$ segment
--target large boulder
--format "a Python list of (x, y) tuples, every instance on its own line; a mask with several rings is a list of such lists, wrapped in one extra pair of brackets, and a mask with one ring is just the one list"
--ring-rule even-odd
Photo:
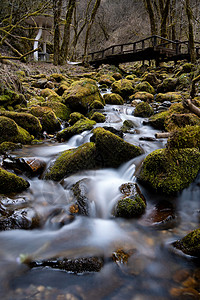
[(0, 116), (0, 143), (6, 142), (10, 142), (26, 144), (30, 143), (33, 139), (34, 137), (29, 134), (26, 130), (22, 128), (13, 120), (9, 118), (2, 116)]
[(120, 95), (124, 98), (125, 98), (133, 94), (134, 89), (132, 80), (124, 79), (120, 79), (122, 80), (119, 80), (113, 83), (111, 87), (112, 87), (112, 93), (116, 93)]
[(16, 193), (21, 192), (28, 188), (30, 184), (27, 181), (20, 177), (12, 173), (7, 171), (0, 167), (0, 193), (3, 194)]
[(154, 151), (146, 157), (144, 161), (139, 175), (138, 176), (138, 180), (156, 191), (168, 194), (172, 194), (182, 190), (188, 186), (194, 180), (197, 175), (200, 168), (200, 153), (196, 148), (191, 149), (185, 148), (187, 149), (175, 149), (171, 150), (165, 149), (159, 149)]
[(93, 129), (93, 136), (92, 136), (90, 141), (95, 142), (96, 146), (99, 156), (99, 161), (101, 166), (104, 167), (111, 167), (115, 168), (120, 166), (123, 163), (143, 153), (142, 149), (140, 147), (136, 146), (124, 141), (124, 140), (111, 132), (102, 128), (98, 127), (98, 128)]
[(95, 81), (91, 79), (82, 79), (82, 80), (74, 82), (64, 93), (62, 97), (62, 99), (63, 103), (69, 107), (72, 111), (75, 111), (80, 112), (84, 114), (88, 113), (92, 108), (92, 104), (94, 101), (98, 101), (103, 104), (103, 99), (100, 94), (98, 87)]
[(139, 117), (150, 117), (154, 112), (153, 108), (146, 102), (141, 102), (137, 104), (135, 109), (134, 112), (134, 116)]
[(114, 93), (109, 93), (111, 94), (106, 94), (104, 95), (104, 99), (106, 104), (119, 105), (123, 105), (124, 103), (124, 101), (122, 97), (118, 94)]
[(75, 149), (71, 149), (63, 152), (56, 160), (52, 166), (50, 166), (50, 167), (45, 175), (45, 179), (59, 181), (65, 177), (69, 176), (79, 171), (85, 170), (92, 169), (96, 167), (96, 147), (94, 143), (86, 143)]
[(35, 106), (37, 107), (33, 107), (30, 109), (30, 113), (35, 116), (39, 119), (42, 126), (42, 130), (47, 132), (48, 133), (53, 133), (56, 131), (60, 130), (61, 126), (60, 122), (51, 108), (44, 106), (46, 107)]
[(177, 149), (184, 148), (195, 148), (200, 149), (200, 125), (195, 125), (197, 126), (187, 126), (174, 131), (170, 137), (168, 139), (167, 143), (167, 147), (172, 149), (177, 148)]
[(155, 89), (151, 86), (149, 82), (145, 81), (144, 81), (140, 83), (135, 86), (135, 92), (139, 91), (143, 91), (151, 94), (155, 94)]
[(26, 130), (31, 134), (35, 136), (36, 136), (42, 131), (42, 127), (40, 122), (39, 119), (31, 114), (27, 113), (23, 113), (4, 111), (0, 111), (0, 116), (4, 116), (9, 118), (13, 120), (20, 126)]

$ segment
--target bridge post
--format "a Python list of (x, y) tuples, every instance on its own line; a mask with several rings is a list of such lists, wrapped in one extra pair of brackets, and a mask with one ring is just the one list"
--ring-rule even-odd
[(135, 54), (136, 50), (136, 43), (133, 43), (133, 51)]
[(123, 45), (121, 45), (120, 53), (122, 54), (123, 52)]
[(144, 50), (145, 46), (144, 39), (142, 42), (142, 50)]
[(180, 54), (181, 52), (180, 46), (180, 42), (177, 40), (175, 40), (176, 44), (176, 55)]
[(157, 45), (157, 36), (153, 36), (153, 47), (156, 47)]

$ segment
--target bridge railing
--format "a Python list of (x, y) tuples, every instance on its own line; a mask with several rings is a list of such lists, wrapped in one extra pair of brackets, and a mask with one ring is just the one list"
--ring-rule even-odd
[[(143, 51), (148, 48), (152, 48), (155, 50), (163, 51), (171, 55), (188, 54), (189, 52), (189, 42), (187, 41), (180, 41), (176, 40), (176, 41), (171, 40), (155, 35), (154, 36), (148, 37), (139, 41), (122, 44), (116, 44), (102, 50), (88, 53), (88, 58), (87, 56), (88, 61), (102, 60), (106, 58), (107, 57), (114, 55), (119, 55), (131, 53), (135, 53), (141, 51)], [(196, 47), (197, 54), (200, 55), (200, 43), (196, 42), (197, 46)]]

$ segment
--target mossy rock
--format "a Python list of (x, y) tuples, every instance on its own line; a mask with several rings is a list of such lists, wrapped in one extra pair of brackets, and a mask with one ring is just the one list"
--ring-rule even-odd
[(40, 96), (35, 96), (31, 97), (28, 101), (27, 105), (28, 109), (30, 107), (44, 104), (46, 102), (44, 97)]
[(167, 194), (173, 194), (182, 190), (188, 186), (194, 180), (197, 175), (200, 168), (200, 153), (196, 148), (190, 149), (175, 149), (171, 150), (165, 149), (159, 149), (154, 151), (146, 157), (144, 161), (139, 175), (138, 176), (138, 180), (156, 191)]
[(144, 81), (140, 83), (135, 86), (135, 92), (140, 91), (146, 92), (151, 94), (155, 94), (155, 89), (148, 83), (150, 82)]
[(191, 77), (187, 74), (181, 74), (178, 78), (177, 86), (177, 90), (182, 90), (190, 88), (190, 86), (192, 82), (192, 81)]
[(168, 111), (163, 111), (165, 112), (161, 112), (154, 115), (150, 117), (148, 121), (149, 125), (151, 125), (153, 128), (161, 130), (165, 130), (165, 120), (168, 115), (169, 115)]
[(154, 95), (147, 92), (136, 92), (136, 93), (131, 96), (130, 95), (130, 100), (136, 99), (140, 99), (142, 101), (149, 102), (153, 102), (154, 98)]
[(82, 114), (78, 112), (74, 112), (70, 114), (69, 124), (72, 126), (73, 125), (78, 121), (82, 119), (87, 120), (87, 118)]
[(27, 131), (32, 135), (36, 136), (42, 131), (42, 127), (38, 118), (29, 113), (7, 112), (9, 111), (0, 111), (0, 116), (4, 116), (9, 118), (15, 121), (16, 123)]
[(167, 77), (169, 78), (165, 78), (162, 83), (158, 85), (157, 89), (158, 93), (162, 93), (173, 92), (177, 89), (176, 88), (178, 82), (177, 78)]
[(6, 90), (5, 93), (6, 94), (0, 95), (0, 106), (7, 108), (7, 107), (11, 106), (13, 107), (17, 105), (21, 105), (21, 106), (25, 107), (27, 106), (27, 102), (23, 94), (19, 94), (15, 92), (10, 90)]
[(0, 144), (0, 154), (5, 154), (10, 151), (13, 151), (17, 149), (21, 149), (22, 147), (22, 146), (19, 142), (18, 144), (10, 142), (4, 142)]
[(93, 129), (93, 136), (92, 136), (90, 141), (95, 142), (97, 150), (99, 154), (99, 160), (100, 166), (105, 167), (111, 167), (115, 168), (120, 166), (123, 163), (143, 153), (142, 149), (139, 147), (126, 142), (121, 138), (107, 130), (103, 128), (98, 127), (98, 128)]
[(124, 101), (122, 97), (118, 94), (114, 93), (109, 93), (111, 94), (104, 94), (103, 98), (104, 98), (106, 104), (119, 105), (123, 105), (124, 103)]
[(176, 249), (180, 250), (187, 255), (193, 256), (196, 257), (200, 257), (200, 229), (196, 229), (186, 235), (186, 236), (179, 240), (174, 242), (173, 245)]
[(94, 101), (98, 101), (104, 104), (102, 96), (101, 96), (98, 88), (95, 81), (91, 79), (82, 79), (82, 80), (74, 82), (64, 93), (62, 97), (62, 100), (65, 105), (69, 106), (69, 108), (73, 111), (81, 112), (81, 113), (85, 114), (89, 112), (92, 108), (92, 104)]
[(44, 103), (45, 106), (51, 108), (54, 113), (55, 113), (56, 117), (60, 119), (65, 121), (68, 120), (71, 113), (71, 111), (67, 106), (60, 102), (52, 101), (51, 100)]
[(182, 101), (182, 95), (180, 93), (176, 92), (168, 92), (166, 93), (158, 93), (155, 98), (155, 101), (163, 103), (163, 102), (167, 101), (174, 102), (178, 102)]
[(40, 94), (41, 96), (45, 98), (51, 96), (58, 96), (58, 95), (54, 90), (47, 88), (46, 88), (42, 90)]
[(60, 130), (61, 126), (60, 123), (52, 109), (48, 107), (44, 107), (36, 106), (38, 107), (33, 107), (30, 109), (30, 113), (35, 116), (39, 119), (42, 126), (42, 130), (47, 132), (48, 133), (53, 133), (56, 131)]
[(142, 195), (140, 190), (137, 184), (129, 183), (127, 184), (123, 184), (120, 188), (121, 191), (123, 195), (120, 200), (119, 199), (117, 203), (114, 210), (114, 214), (116, 217), (127, 218), (131, 218), (138, 217), (144, 213), (145, 211), (146, 206), (146, 202), (143, 195)]
[(134, 122), (131, 120), (125, 120), (123, 123), (122, 127), (119, 129), (124, 133), (129, 132), (132, 128), (136, 127)]
[(180, 72), (185, 73), (189, 73), (195, 70), (195, 65), (191, 63), (186, 63), (182, 65), (181, 70)]
[(91, 103), (90, 107), (91, 111), (93, 109), (103, 109), (104, 107), (104, 103), (103, 103), (100, 101), (96, 100)]
[(139, 117), (150, 117), (154, 112), (153, 108), (146, 102), (141, 102), (137, 104), (134, 111), (134, 116)]
[(94, 112), (90, 118), (92, 120), (96, 122), (97, 123), (104, 123), (106, 119), (105, 115), (101, 114), (103, 113), (98, 112)]
[(133, 94), (134, 89), (132, 80), (124, 79), (120, 79), (122, 80), (118, 80), (113, 83), (111, 87), (112, 89), (112, 93), (115, 93), (120, 95), (124, 98), (126, 98)]
[(165, 120), (165, 128), (167, 131), (171, 131), (176, 130), (180, 128), (185, 127), (188, 125), (192, 126), (196, 125), (200, 126), (200, 119), (198, 116), (191, 113), (186, 114), (178, 114), (174, 113), (167, 116)]
[(155, 73), (150, 73), (152, 72), (144, 74), (143, 78), (142, 76), (142, 81), (144, 81), (148, 82), (151, 86), (155, 88), (159, 85), (161, 81), (157, 78)]
[(59, 181), (65, 177), (69, 176), (77, 172), (90, 169), (94, 169), (96, 166), (96, 159), (95, 161), (96, 153), (96, 147), (94, 143), (90, 142), (91, 143), (86, 143), (75, 149), (68, 150), (64, 152), (57, 158), (55, 162), (50, 168), (47, 172), (45, 176), (45, 179), (50, 180)]
[(133, 80), (138, 77), (134, 74), (130, 74), (126, 76), (125, 79), (132, 80)]
[(50, 75), (49, 79), (52, 80), (57, 81), (55, 82), (59, 83), (63, 81), (66, 81), (67, 79), (68, 78), (64, 75), (59, 73), (54, 73)]
[(19, 143), (26, 144), (30, 143), (33, 139), (34, 137), (29, 134), (26, 130), (17, 125), (17, 123), (13, 120), (9, 118), (2, 116), (0, 116), (0, 143), (7, 142)]
[(108, 74), (103, 74), (105, 75), (101, 75), (98, 81), (98, 82), (100, 85), (104, 85), (104, 84), (109, 87), (110, 86), (111, 86), (114, 81), (115, 83), (115, 79), (111, 76)]
[(62, 96), (66, 90), (68, 90), (71, 85), (71, 81), (63, 81), (56, 90), (56, 93), (60, 96)]
[(27, 189), (30, 185), (27, 181), (20, 177), (12, 173), (7, 171), (0, 167), (0, 194), (18, 193), (23, 191)]
[(167, 145), (168, 148), (172, 149), (177, 148), (175, 149), (190, 148), (196, 148), (200, 150), (200, 126), (196, 125), (198, 126), (187, 126), (183, 128), (181, 128), (173, 132), (171, 136), (168, 138)]
[(65, 141), (72, 137), (74, 135), (82, 133), (82, 132), (87, 130), (91, 130), (96, 123), (95, 121), (85, 118), (86, 119), (81, 119), (78, 121), (72, 126), (68, 127), (65, 129), (57, 133), (57, 137), (58, 141)]

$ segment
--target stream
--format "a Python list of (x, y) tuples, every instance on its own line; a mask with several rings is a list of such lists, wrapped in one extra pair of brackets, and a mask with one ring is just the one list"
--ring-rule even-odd
[[(0, 293), (1, 299), (17, 300), (28, 299), (46, 299), (50, 300), (103, 299), (131, 299), (135, 300), (168, 299), (173, 299), (174, 290), (182, 287), (179, 274), (197, 274), (200, 279), (199, 263), (172, 251), (170, 243), (182, 237), (190, 231), (199, 228), (200, 209), (199, 205), (200, 193), (200, 176), (186, 189), (177, 195), (172, 197), (152, 193), (139, 184), (141, 190), (147, 201), (146, 213), (137, 219), (121, 219), (112, 217), (112, 210), (120, 195), (119, 188), (122, 184), (136, 181), (136, 174), (145, 156), (157, 149), (165, 147), (166, 139), (155, 139), (156, 130), (147, 125), (143, 125), (144, 118), (133, 117), (134, 108), (127, 104), (122, 106), (112, 105), (106, 105), (103, 112), (106, 116), (106, 122), (95, 126), (108, 126), (120, 129), (124, 120), (132, 120), (135, 125), (130, 132), (124, 134), (124, 140), (135, 145), (140, 146), (144, 149), (145, 154), (125, 163), (117, 169), (107, 169), (84, 171), (66, 178), (60, 183), (40, 179), (36, 177), (28, 180), (31, 187), (26, 191), (11, 198), (2, 199), (6, 202), (15, 200), (20, 207), (20, 203), (25, 202), (41, 216), (48, 216), (40, 229), (26, 230), (13, 230), (0, 232)], [(70, 259), (89, 257), (103, 257), (103, 266), (99, 272), (74, 273), (54, 268), (40, 266), (31, 268), (19, 261), (23, 255), (29, 256), (31, 260), (37, 261), (57, 257), (66, 257)], [(72, 137), (68, 142), (59, 143), (48, 140), (40, 145), (24, 146), (22, 150), (17, 150), (11, 154), (17, 157), (32, 157), (44, 160), (47, 165), (60, 153), (65, 150), (77, 147), (90, 140), (92, 133), (88, 131)], [(89, 198), (91, 205), (90, 217), (76, 216), (72, 222), (67, 222), (62, 226), (58, 226), (59, 222), (56, 222), (56, 215), (48, 212), (57, 210), (63, 212), (67, 211), (74, 198), (70, 187), (82, 178), (88, 178), (90, 183)], [(131, 253), (127, 263), (117, 257), (116, 252), (119, 248)], [(183, 287), (191, 287), (193, 283), (189, 283)], [(196, 299), (189, 296), (181, 299)]]

